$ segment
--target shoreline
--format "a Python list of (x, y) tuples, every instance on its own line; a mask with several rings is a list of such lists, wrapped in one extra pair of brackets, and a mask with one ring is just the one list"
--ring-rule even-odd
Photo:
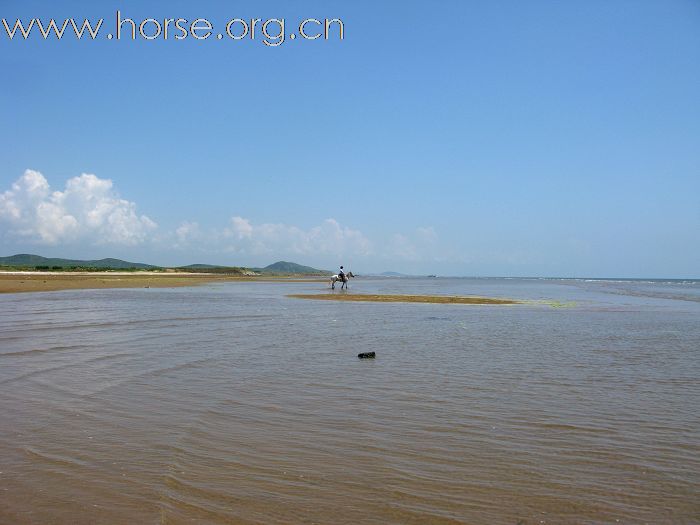
[(221, 282), (322, 282), (325, 278), (304, 276), (260, 276), (226, 275), (210, 273), (163, 272), (37, 272), (8, 271), (0, 273), (0, 294), (9, 293), (49, 292), (54, 291), (85, 289), (151, 288), (168, 288), (193, 286)]

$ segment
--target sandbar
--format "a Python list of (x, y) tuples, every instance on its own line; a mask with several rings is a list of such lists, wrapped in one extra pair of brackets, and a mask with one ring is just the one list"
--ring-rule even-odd
[(395, 295), (373, 294), (326, 293), (328, 294), (292, 294), (287, 296), (293, 298), (338, 301), (377, 302), (400, 302), (423, 303), (450, 304), (489, 305), (505, 305), (522, 304), (524, 302), (510, 299), (470, 296), (415, 295)]

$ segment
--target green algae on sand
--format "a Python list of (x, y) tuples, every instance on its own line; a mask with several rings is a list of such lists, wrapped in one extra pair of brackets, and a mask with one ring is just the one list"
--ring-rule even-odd
[(573, 301), (567, 301), (565, 302), (553, 300), (529, 300), (527, 301), (523, 301), (523, 303), (527, 304), (548, 306), (554, 308), (572, 308), (577, 306), (577, 303)]
[(342, 301), (371, 302), (403, 302), (420, 303), (453, 304), (490, 305), (502, 305), (523, 304), (518, 300), (471, 296), (453, 296), (431, 295), (395, 295), (373, 294), (350, 294), (341, 293), (337, 294), (327, 293), (325, 294), (292, 294), (287, 296), (292, 298), (321, 300)]

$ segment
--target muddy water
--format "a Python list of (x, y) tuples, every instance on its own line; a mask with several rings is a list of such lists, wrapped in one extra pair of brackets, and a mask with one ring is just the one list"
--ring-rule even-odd
[[(349, 303), (292, 299), (285, 294), (324, 292), (324, 284), (233, 283), (181, 289), (89, 290), (0, 296), (0, 524), (238, 523), (397, 523), (698, 523), (700, 515), (700, 282), (651, 282), (437, 279), (357, 279), (351, 283), (353, 292), (474, 294), (530, 300), (530, 304), (513, 306)], [(358, 360), (357, 352), (377, 351), (376, 360)]]

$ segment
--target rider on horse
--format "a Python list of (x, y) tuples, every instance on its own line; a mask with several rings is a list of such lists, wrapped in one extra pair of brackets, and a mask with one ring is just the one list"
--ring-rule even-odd
[(349, 278), (355, 277), (352, 272), (345, 272), (343, 266), (340, 266), (340, 270), (337, 275), (333, 275), (331, 278), (331, 288), (335, 290), (335, 282), (341, 282), (342, 284), (341, 289), (347, 289), (348, 285)]

